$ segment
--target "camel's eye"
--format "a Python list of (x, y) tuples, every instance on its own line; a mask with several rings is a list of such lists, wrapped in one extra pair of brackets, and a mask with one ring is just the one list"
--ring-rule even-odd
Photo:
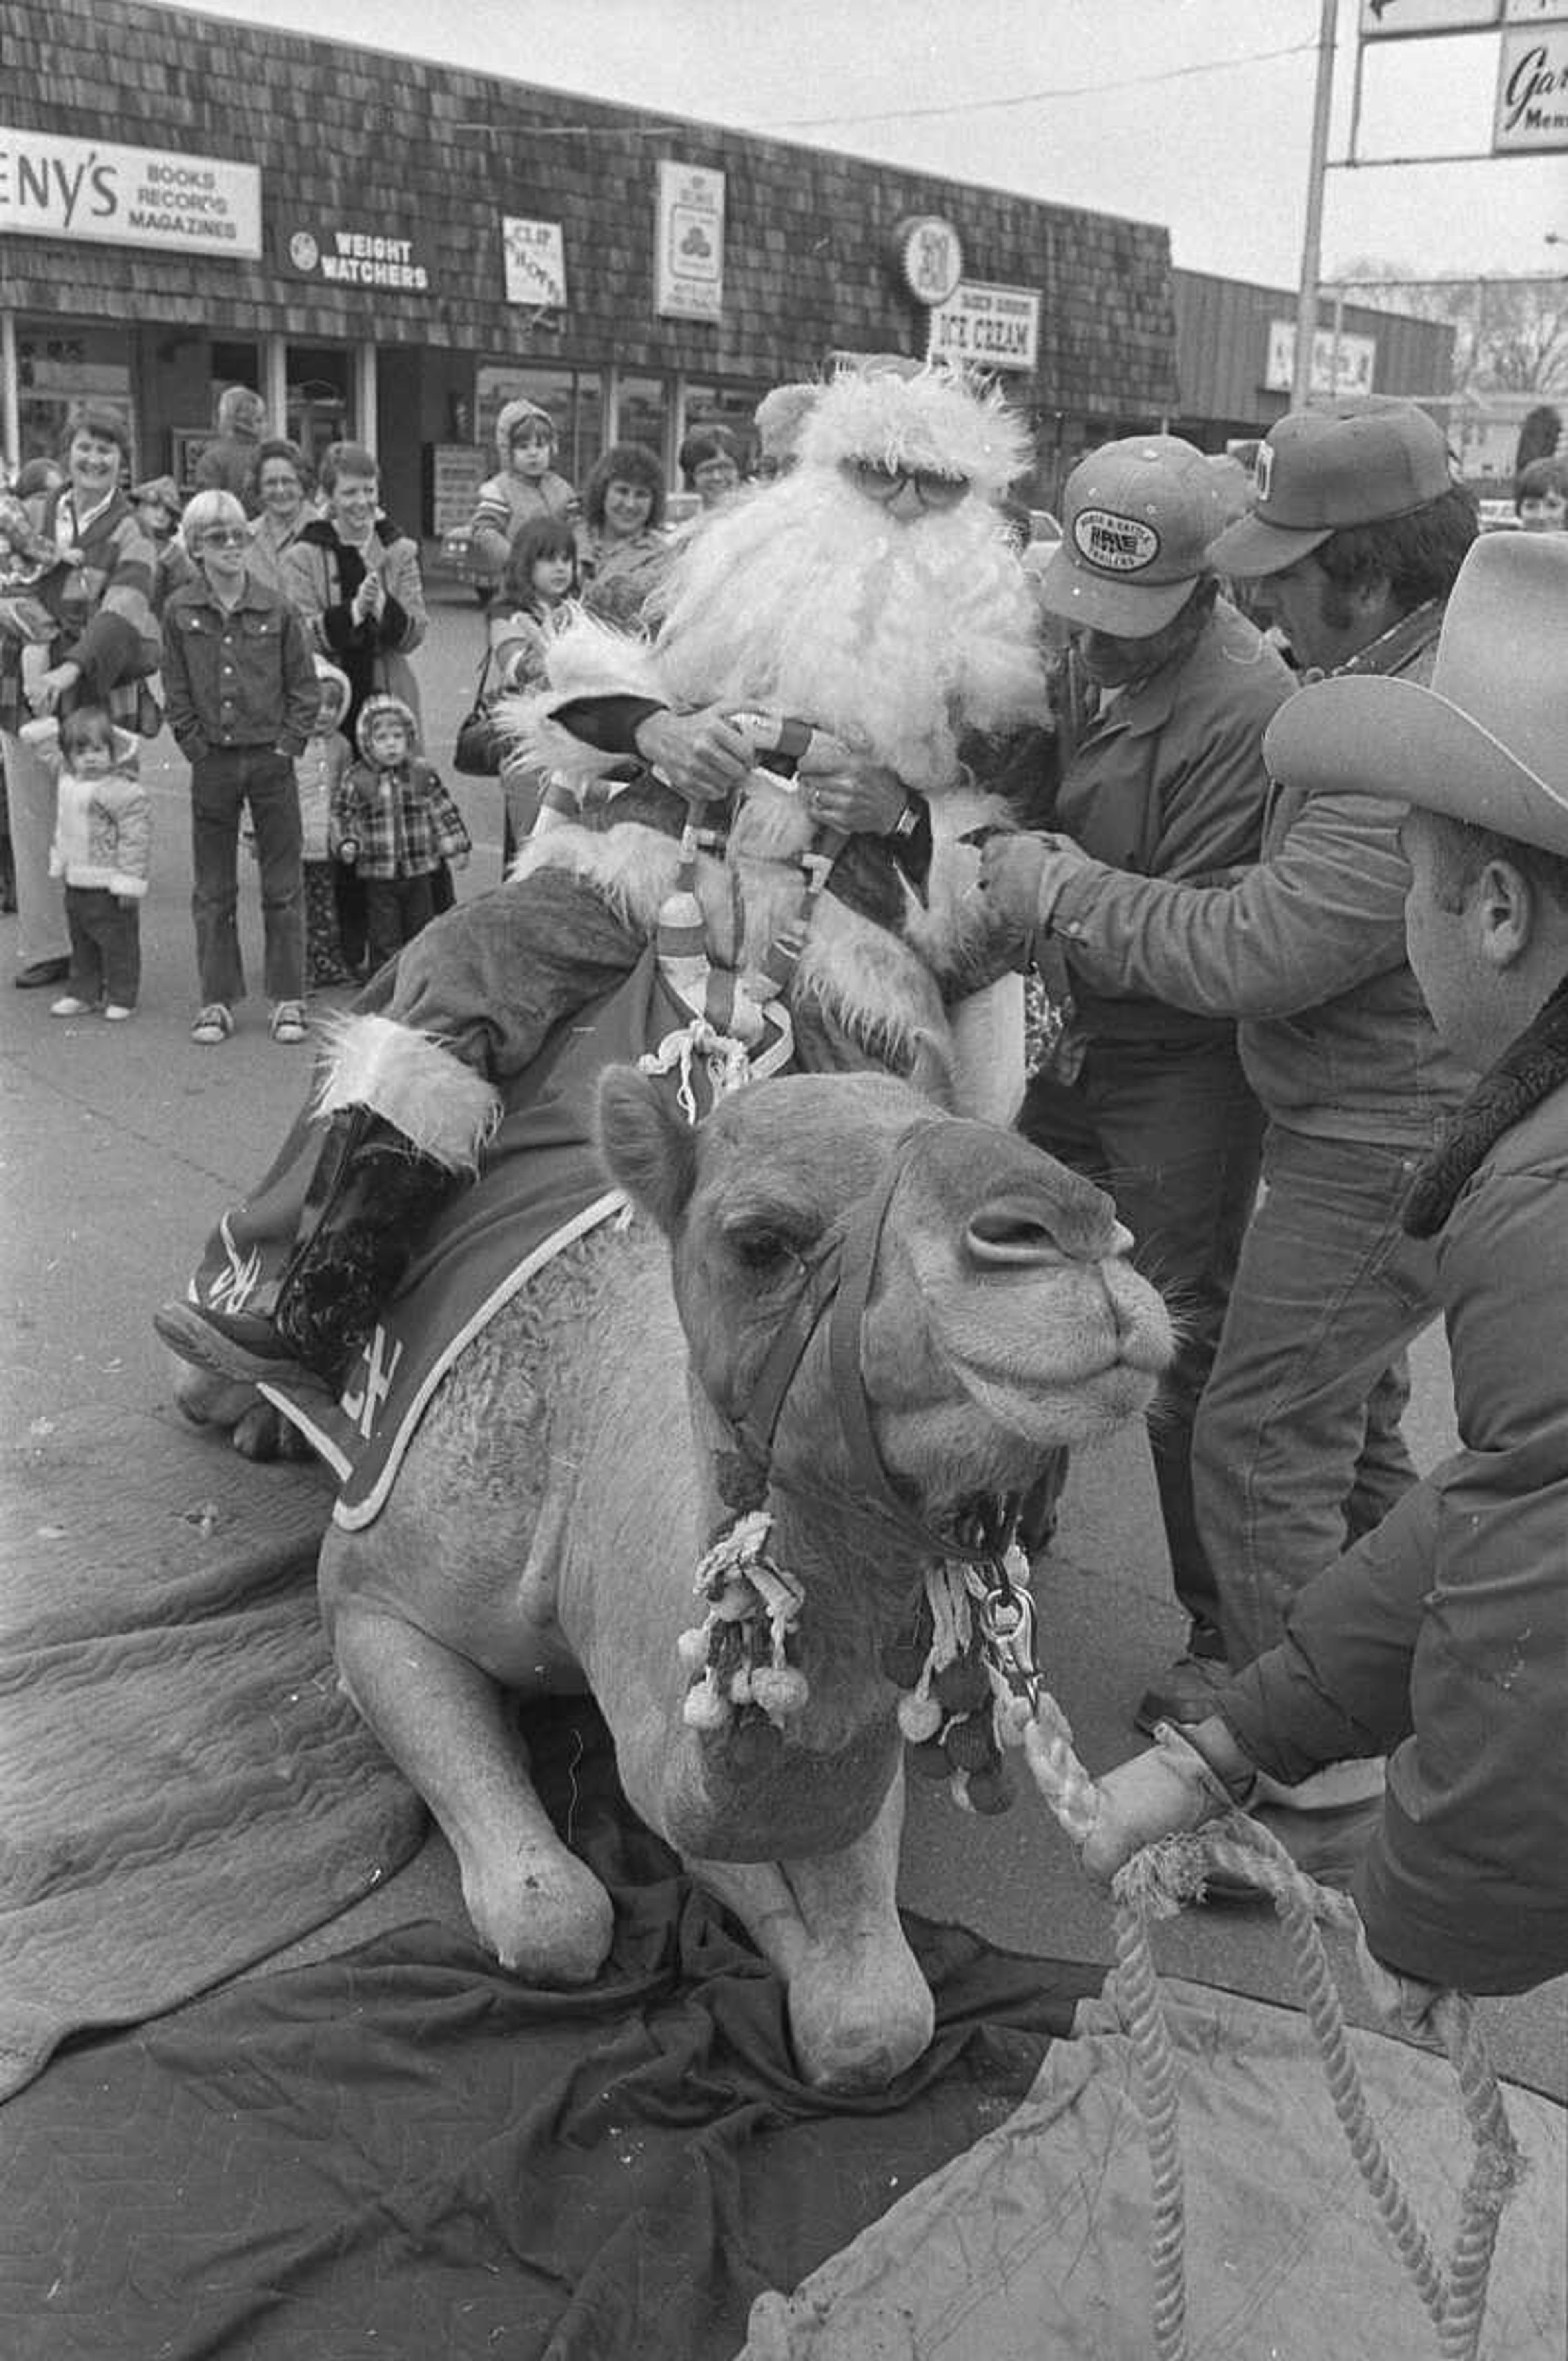
[(799, 1260), (800, 1240), (775, 1223), (758, 1221), (740, 1224), (728, 1234), (730, 1249), (742, 1268), (755, 1277), (772, 1277)]

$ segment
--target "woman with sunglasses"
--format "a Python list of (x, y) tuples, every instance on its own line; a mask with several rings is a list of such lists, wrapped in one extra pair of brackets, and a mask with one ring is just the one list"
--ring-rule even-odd
[(171, 594), (165, 611), (162, 676), (168, 719), (178, 744), (192, 764), (192, 897), (201, 1000), (191, 1038), (201, 1046), (221, 1045), (234, 1031), (233, 1005), (245, 996), (245, 981), (237, 928), (237, 844), (242, 810), (249, 809), (259, 872), (264, 937), (264, 977), (273, 1040), (289, 1047), (304, 1041), (304, 900), (301, 813), (292, 764), (314, 727), (320, 691), (306, 629), (293, 607), (248, 571), (249, 526), (239, 499), (225, 490), (199, 492), (185, 507), (181, 533), (200, 577)]

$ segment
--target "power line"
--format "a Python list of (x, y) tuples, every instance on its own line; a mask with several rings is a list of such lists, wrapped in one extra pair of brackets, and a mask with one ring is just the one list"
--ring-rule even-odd
[(750, 126), (754, 130), (832, 128), (853, 125), (914, 121), (947, 115), (1016, 108), (1058, 100), (1113, 93), (1312, 53), (1317, 42), (1306, 41), (1266, 51), (1245, 53), (1223, 60), (1206, 61), (1141, 75), (1118, 76), (1112, 81), (1040, 89), (1010, 96), (876, 113), (809, 118), (786, 118)]
[[(747, 134), (823, 129), (928, 120), (938, 117), (1014, 109), (1055, 101), (1118, 93), (1312, 53), (1317, 42), (1303, 41), (1285, 47), (1097, 82), (1049, 87), (1007, 96), (871, 113), (807, 118), (784, 118), (723, 126)], [(606, 136), (660, 137), (691, 129), (689, 121), (672, 117), (640, 125), (614, 124), (529, 125), (529, 138)], [(485, 130), (502, 127), (477, 122), (454, 124), (456, 130)]]

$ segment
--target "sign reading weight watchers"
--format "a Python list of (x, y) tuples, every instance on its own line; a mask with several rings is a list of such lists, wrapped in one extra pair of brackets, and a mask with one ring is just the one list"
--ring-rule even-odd
[(1037, 291), (962, 282), (946, 302), (930, 309), (927, 357), (970, 364), (983, 369), (1033, 370), (1036, 365), (1040, 298)]
[(244, 163), (0, 127), (0, 233), (258, 258), (261, 254), (261, 177), (258, 168)]

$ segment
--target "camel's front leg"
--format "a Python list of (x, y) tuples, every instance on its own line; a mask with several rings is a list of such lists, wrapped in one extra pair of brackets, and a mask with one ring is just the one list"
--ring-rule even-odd
[(743, 1864), (687, 1859), (690, 1871), (739, 1916), (788, 1987), (789, 2021), (802, 2078), (817, 2087), (846, 2091), (882, 2089), (926, 2050), (935, 2025), (931, 1993), (904, 1935), (896, 1912), (896, 1882), (905, 1797), (901, 1765), (875, 1820), (862, 1837), (836, 1854), (777, 1863)]
[(335, 1536), (330, 1536), (323, 1562), (323, 1604), (343, 1685), (382, 1745), (428, 1804), (456, 1853), (465, 1903), (477, 1932), (504, 1965), (531, 1983), (576, 1984), (591, 1981), (608, 1955), (612, 1933), (612, 1905), (595, 1875), (560, 1841), (529, 1779), (526, 1751), (508, 1715), (503, 1690), (473, 1663), (383, 1608), (336, 1591), (327, 1565)]

